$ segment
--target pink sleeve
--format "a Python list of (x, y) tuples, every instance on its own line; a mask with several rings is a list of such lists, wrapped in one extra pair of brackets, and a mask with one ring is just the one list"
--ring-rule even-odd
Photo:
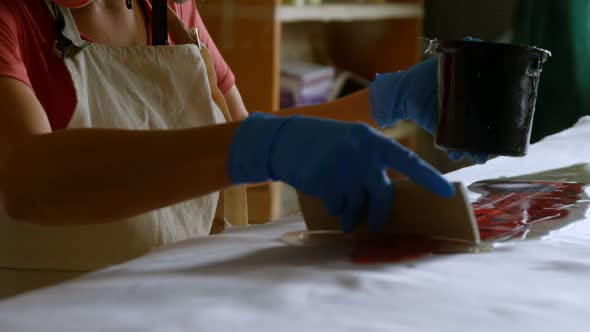
[(23, 59), (22, 54), (21, 43), (19, 39), (17, 20), (15, 17), (14, 11), (11, 7), (10, 2), (0, 2), (0, 76), (15, 78), (23, 82), (29, 86), (31, 85)]
[(177, 12), (188, 26), (198, 28), (201, 42), (204, 43), (210, 52), (213, 59), (217, 80), (217, 84), (222, 93), (226, 94), (235, 83), (235, 77), (229, 66), (225, 61), (211, 37), (208, 32), (199, 14), (194, 1), (189, 1), (188, 3), (182, 4)]

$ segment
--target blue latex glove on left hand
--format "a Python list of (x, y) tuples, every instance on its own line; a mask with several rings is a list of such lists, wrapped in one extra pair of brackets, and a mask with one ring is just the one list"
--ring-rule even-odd
[(234, 183), (248, 183), (265, 181), (270, 179), (283, 181), (303, 192), (322, 200), (331, 214), (340, 217), (342, 229), (346, 232), (352, 231), (361, 218), (364, 205), (368, 203), (368, 226), (371, 231), (380, 231), (388, 219), (392, 205), (394, 188), (386, 173), (389, 168), (399, 171), (418, 184), (443, 197), (451, 197), (454, 193), (454, 187), (448, 182), (431, 166), (397, 143), (364, 124), (357, 124), (299, 116), (286, 118), (262, 113), (252, 113), (238, 129), (232, 143), (229, 158), (229, 175)]
[[(376, 79), (370, 85), (371, 112), (375, 121), (383, 128), (391, 126), (399, 121), (408, 119), (413, 121), (431, 134), (434, 134), (438, 118), (438, 57), (436, 56), (428, 60), (420, 63), (408, 70), (378, 75)], [(489, 157), (484, 154), (467, 154), (475, 163), (485, 163)], [(447, 152), (450, 159), (456, 161), (462, 160), (466, 153), (455, 151)]]

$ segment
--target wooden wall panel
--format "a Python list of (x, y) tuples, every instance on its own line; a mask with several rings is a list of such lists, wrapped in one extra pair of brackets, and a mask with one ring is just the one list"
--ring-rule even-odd
[(328, 34), (329, 50), (332, 59), (338, 67), (345, 68), (370, 79), (374, 78), (375, 73), (395, 71), (407, 68), (418, 62), (421, 57), (420, 50), (423, 42), (419, 37), (422, 33), (422, 19), (399, 19), (390, 21), (372, 22), (358, 22), (353, 24), (341, 23), (334, 23), (330, 25)]
[(211, 35), (236, 76), (237, 85), (241, 92), (247, 107), (250, 111), (270, 111), (278, 109), (279, 73), (279, 52), (281, 23), (274, 20), (278, 0), (219, 0), (215, 1), (197, 1), (197, 5)]

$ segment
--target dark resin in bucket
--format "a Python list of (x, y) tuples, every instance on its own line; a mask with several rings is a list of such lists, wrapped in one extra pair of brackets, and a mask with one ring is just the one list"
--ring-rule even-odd
[(540, 76), (543, 63), (551, 56), (548, 51), (532, 47), (472, 41), (436, 41), (434, 46), (439, 55), (438, 82), (439, 118), (436, 133), (436, 145), (446, 149), (510, 156), (522, 156), (526, 155), (529, 144)]

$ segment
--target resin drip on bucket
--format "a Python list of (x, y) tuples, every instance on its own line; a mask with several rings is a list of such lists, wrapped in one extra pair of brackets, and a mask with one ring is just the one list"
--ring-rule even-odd
[(439, 114), (436, 132), (436, 145), (445, 149), (510, 156), (525, 156), (528, 149), (542, 67), (551, 55), (548, 51), (534, 47), (526, 46), (475, 41), (432, 41), (432, 47), (439, 56), (438, 71), (438, 96)]

